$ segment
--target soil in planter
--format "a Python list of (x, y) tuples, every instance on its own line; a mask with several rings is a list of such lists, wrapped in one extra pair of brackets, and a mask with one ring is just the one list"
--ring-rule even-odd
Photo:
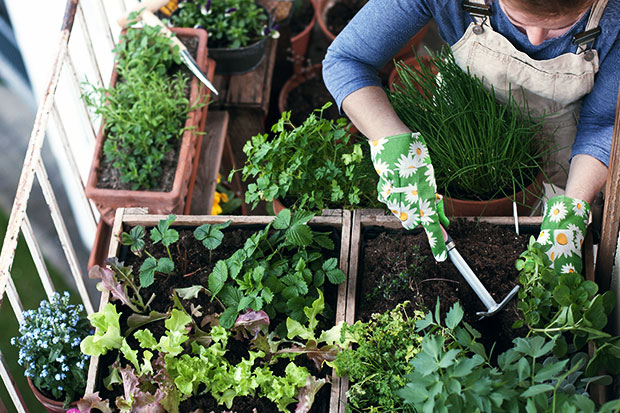
[[(174, 289), (187, 287), (199, 284), (208, 286), (208, 276), (218, 260), (227, 258), (236, 250), (242, 247), (247, 239), (258, 230), (264, 228), (264, 225), (246, 226), (242, 229), (229, 227), (223, 230), (225, 234), (221, 245), (211, 253), (193, 236), (194, 228), (188, 229), (176, 228), (179, 233), (179, 240), (170, 248), (175, 262), (176, 275), (167, 276), (156, 273), (154, 284), (141, 290), (141, 294), (146, 301), (154, 293), (156, 298), (151, 302), (151, 310), (165, 312), (172, 304), (169, 299)], [(190, 398), (181, 403), (181, 412), (192, 412), (199, 408), (206, 412), (223, 412), (234, 411), (239, 413), (254, 412), (255, 407), (259, 413), (270, 413), (279, 411), (273, 402), (266, 398), (236, 397), (231, 410), (219, 405), (210, 394)], [(101, 369), (96, 387), (102, 398), (113, 401), (122, 394), (122, 386), (116, 386), (111, 392), (103, 386), (103, 378), (109, 374), (107, 367), (115, 361), (119, 353), (114, 351), (100, 357), (99, 365)], [(324, 287), (327, 320), (321, 320), (319, 328), (327, 328), (334, 323), (338, 287), (326, 282)], [(190, 315), (193, 308), (199, 308), (204, 317), (223, 311), (202, 292), (196, 300), (180, 300)], [(230, 337), (228, 344), (226, 358), (233, 364), (248, 356), (248, 342), (240, 342)], [(330, 385), (325, 385), (317, 394), (311, 412), (322, 413), (328, 411)], [(146, 257), (139, 258), (123, 247), (119, 256), (124, 265), (134, 267), (135, 282), (138, 283), (138, 269)], [(336, 247), (333, 251), (324, 251), (325, 258), (338, 257), (340, 243), (339, 236), (333, 228), (321, 226), (313, 226), (314, 231), (331, 232)], [(295, 360), (296, 364), (304, 366), (316, 377), (325, 377), (328, 368), (318, 371), (312, 362), (305, 357), (299, 355)], [(160, 243), (154, 245), (147, 235), (145, 249), (157, 258), (168, 255), (165, 249)], [(122, 332), (126, 330), (127, 319), (131, 311), (117, 301), (113, 301), (121, 315), (120, 323)], [(157, 339), (166, 332), (163, 321), (148, 323), (147, 327)], [(138, 344), (132, 333), (127, 339), (132, 348), (137, 348)], [(284, 375), (285, 364), (273, 370), (275, 375)], [(271, 321), (273, 326), (284, 320), (277, 318)], [(122, 365), (129, 363), (123, 359)], [(291, 404), (291, 412), (296, 407)]]
[(302, 32), (308, 25), (311, 22), (314, 15), (314, 9), (312, 5), (310, 0), (303, 0), (299, 2), (300, 6), (298, 10), (295, 10), (293, 15), (289, 22), (289, 26), (292, 38)]
[[(495, 315), (481, 320), (475, 313), (487, 310), (449, 259), (439, 264), (433, 259), (425, 233), (422, 229), (413, 231), (377, 229), (370, 227), (363, 233), (356, 311), (356, 319), (367, 321), (372, 313), (388, 311), (405, 300), (410, 300), (409, 309), (434, 310), (438, 298), (441, 304), (442, 319), (455, 302), (459, 301), (465, 313), (464, 320), (482, 333), (481, 341), (487, 350), (495, 343), (494, 356), (512, 347), (512, 339), (524, 335), (524, 330), (512, 330), (512, 325), (520, 317), (515, 298), (501, 311)], [(518, 235), (511, 229), (486, 223), (477, 223), (461, 219), (452, 221), (448, 229), (457, 249), (495, 300), (499, 303), (519, 282), (519, 275), (514, 264), (519, 255), (526, 249), (529, 238), (532, 234)]]
[[(160, 165), (162, 170), (161, 174), (157, 179), (157, 185), (148, 190), (158, 192), (168, 192), (172, 191), (178, 163), (178, 158), (182, 141), (182, 134), (180, 134), (172, 150), (169, 151)], [(109, 161), (103, 155), (99, 166), (97, 188), (119, 190), (133, 190), (132, 186), (132, 182), (127, 183), (121, 182), (121, 177), (120, 170), (113, 165), (113, 162)], [(179, 71), (188, 79), (186, 89), (186, 97), (189, 99), (191, 91), (191, 82), (194, 76), (189, 69), (184, 65), (175, 65), (170, 68), (170, 76)], [(199, 40), (195, 37), (191, 37), (179, 36), (192, 56), (196, 56), (198, 47)], [(123, 80), (117, 79), (117, 83)]]
[(339, 114), (335, 103), (331, 95), (326, 88), (321, 75), (319, 74), (310, 78), (291, 90), (286, 99), (286, 110), (291, 110), (291, 121), (295, 126), (299, 126), (304, 122), (314, 109), (319, 109), (328, 101), (333, 103), (330, 107), (323, 111), (323, 118), (335, 120), (343, 116)]
[(328, 29), (333, 35), (337, 36), (361, 8), (363, 7), (367, 0), (338, 0), (326, 13), (325, 20), (326, 18), (326, 25)]

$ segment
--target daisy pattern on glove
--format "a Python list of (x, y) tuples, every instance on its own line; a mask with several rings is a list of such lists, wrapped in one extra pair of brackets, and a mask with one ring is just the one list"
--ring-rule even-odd
[(389, 137), (370, 142), (371, 156), (375, 168), (379, 176), (378, 190), (379, 194), (378, 199), (385, 204), (395, 217), (399, 219), (404, 228), (412, 229), (421, 224), (425, 229), (434, 257), (438, 262), (447, 259), (447, 252), (441, 229), (441, 224), (448, 226), (448, 221), (443, 211), (443, 199), (436, 194), (437, 190), (434, 171), (426, 145), (421, 135), (408, 133)]
[(582, 258), (581, 251), (589, 217), (589, 205), (584, 201), (563, 195), (559, 195), (548, 200), (546, 206), (540, 233), (537, 241), (552, 262), (552, 266), (556, 273), (582, 273)]

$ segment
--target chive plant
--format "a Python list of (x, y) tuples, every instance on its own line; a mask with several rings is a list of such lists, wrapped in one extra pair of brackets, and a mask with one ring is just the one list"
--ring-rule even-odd
[(521, 108), (514, 99), (513, 93), (509, 91), (506, 105), (500, 102), (493, 89), (487, 91), (482, 80), (460, 69), (448, 48), (431, 55), (432, 66), (418, 58), (420, 69), (415, 69), (400, 62), (396, 63), (400, 84), (396, 82), (388, 95), (397, 114), (412, 131), (420, 132), (426, 140), (434, 167), (437, 184), (440, 191), (453, 198), (476, 200), (487, 200), (505, 196), (512, 198), (521, 190), (525, 190), (542, 170), (541, 161), (549, 151), (546, 141), (540, 135), (544, 118), (535, 118), (530, 114), (527, 106)]

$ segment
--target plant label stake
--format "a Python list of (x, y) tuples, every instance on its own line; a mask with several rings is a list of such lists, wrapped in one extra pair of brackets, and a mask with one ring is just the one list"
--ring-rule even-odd
[[(186, 47), (161, 21), (161, 20), (152, 13), (167, 4), (167, 1), (157, 0), (146, 0), (137, 4), (132, 11), (141, 11), (139, 16), (143, 23), (152, 26), (157, 26), (161, 27), (162, 33), (169, 38), (171, 42), (171, 46), (177, 45), (179, 48), (179, 54), (182, 61), (193, 74), (217, 96), (218, 92), (212, 83), (207, 78), (189, 52)], [(128, 23), (128, 15), (118, 19), (118, 23), (121, 27), (125, 27)]]
[(475, 313), (483, 318), (494, 315), (507, 305), (508, 302), (515, 296), (519, 289), (518, 285), (514, 287), (506, 297), (499, 303), (496, 302), (457, 250), (453, 240), (445, 231), (443, 231), (449, 258), (488, 310)]

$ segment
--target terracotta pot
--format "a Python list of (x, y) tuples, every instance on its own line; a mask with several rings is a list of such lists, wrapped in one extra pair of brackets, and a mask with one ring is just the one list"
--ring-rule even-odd
[(66, 412), (72, 408), (77, 408), (77, 401), (72, 402), (68, 408), (65, 408), (63, 402), (51, 399), (47, 397), (43, 394), (37, 389), (29, 378), (26, 379), (34, 395), (37, 399), (45, 408), (48, 412), (53, 413), (62, 413)]
[(280, 200), (276, 198), (277, 199), (273, 199), (272, 203), (272, 207), (274, 215), (275, 215), (279, 214), (282, 210), (286, 209), (286, 207)]
[[(312, 66), (303, 72), (295, 73), (285, 82), (280, 92), (278, 100), (278, 107), (281, 115), (285, 111), (293, 109), (287, 107), (287, 102), (288, 96), (291, 92), (293, 90), (301, 85), (307, 80), (313, 77), (321, 74), (322, 65), (319, 63)], [(356, 134), (360, 131), (351, 123), (349, 123), (348, 130), (351, 134)]]
[[(452, 198), (444, 196), (444, 208), (447, 218), (463, 216), (513, 216), (513, 203), (511, 198), (505, 197), (487, 201), (464, 200)], [(529, 216), (535, 208), (543, 193), (543, 174), (539, 173), (535, 181), (526, 188), (525, 197), (523, 191), (519, 191), (514, 198), (517, 202), (517, 211), (519, 216)]]
[(105, 259), (107, 258), (110, 239), (112, 232), (112, 226), (107, 224), (104, 219), (100, 219), (97, 228), (94, 242), (89, 257), (87, 268), (88, 269), (95, 265), (104, 266)]
[[(330, 42), (334, 40), (336, 36), (327, 28), (327, 13), (329, 10), (339, 0), (315, 0), (315, 10), (318, 23), (321, 30)], [(421, 30), (412, 37), (408, 42), (393, 58), (401, 58), (404, 56), (412, 54), (412, 50), (420, 45), (428, 28), (426, 25)]]
[[(151, 213), (167, 214), (172, 213), (183, 213), (187, 197), (191, 202), (191, 194), (189, 194), (189, 184), (194, 168), (193, 163), (198, 161), (201, 141), (200, 135), (196, 134), (207, 113), (207, 105), (203, 107), (190, 112), (184, 126), (186, 130), (183, 135), (179, 153), (178, 162), (172, 190), (168, 192), (106, 189), (97, 187), (99, 175), (104, 142), (106, 138), (104, 131), (105, 121), (101, 126), (96, 140), (94, 156), (85, 190), (87, 196), (94, 201), (104, 220), (109, 225), (113, 224), (115, 209), (121, 207), (147, 207)], [(186, 37), (195, 37), (199, 40), (196, 59), (200, 67), (212, 80), (214, 72), (214, 64), (207, 66), (207, 36), (205, 30), (186, 28), (171, 28), (182, 39)], [(191, 82), (190, 102), (196, 102), (210, 93), (206, 87), (199, 87), (199, 80), (194, 77)], [(116, 84), (118, 75), (114, 69), (110, 85), (112, 87)]]
[(310, 2), (314, 10), (313, 16), (309, 24), (299, 33), (294, 36), (290, 39), (292, 54), (293, 54), (294, 70), (295, 73), (299, 73), (303, 67), (305, 59), (306, 60), (309, 43), (312, 31), (316, 23), (316, 13), (315, 0), (310, 1)]

